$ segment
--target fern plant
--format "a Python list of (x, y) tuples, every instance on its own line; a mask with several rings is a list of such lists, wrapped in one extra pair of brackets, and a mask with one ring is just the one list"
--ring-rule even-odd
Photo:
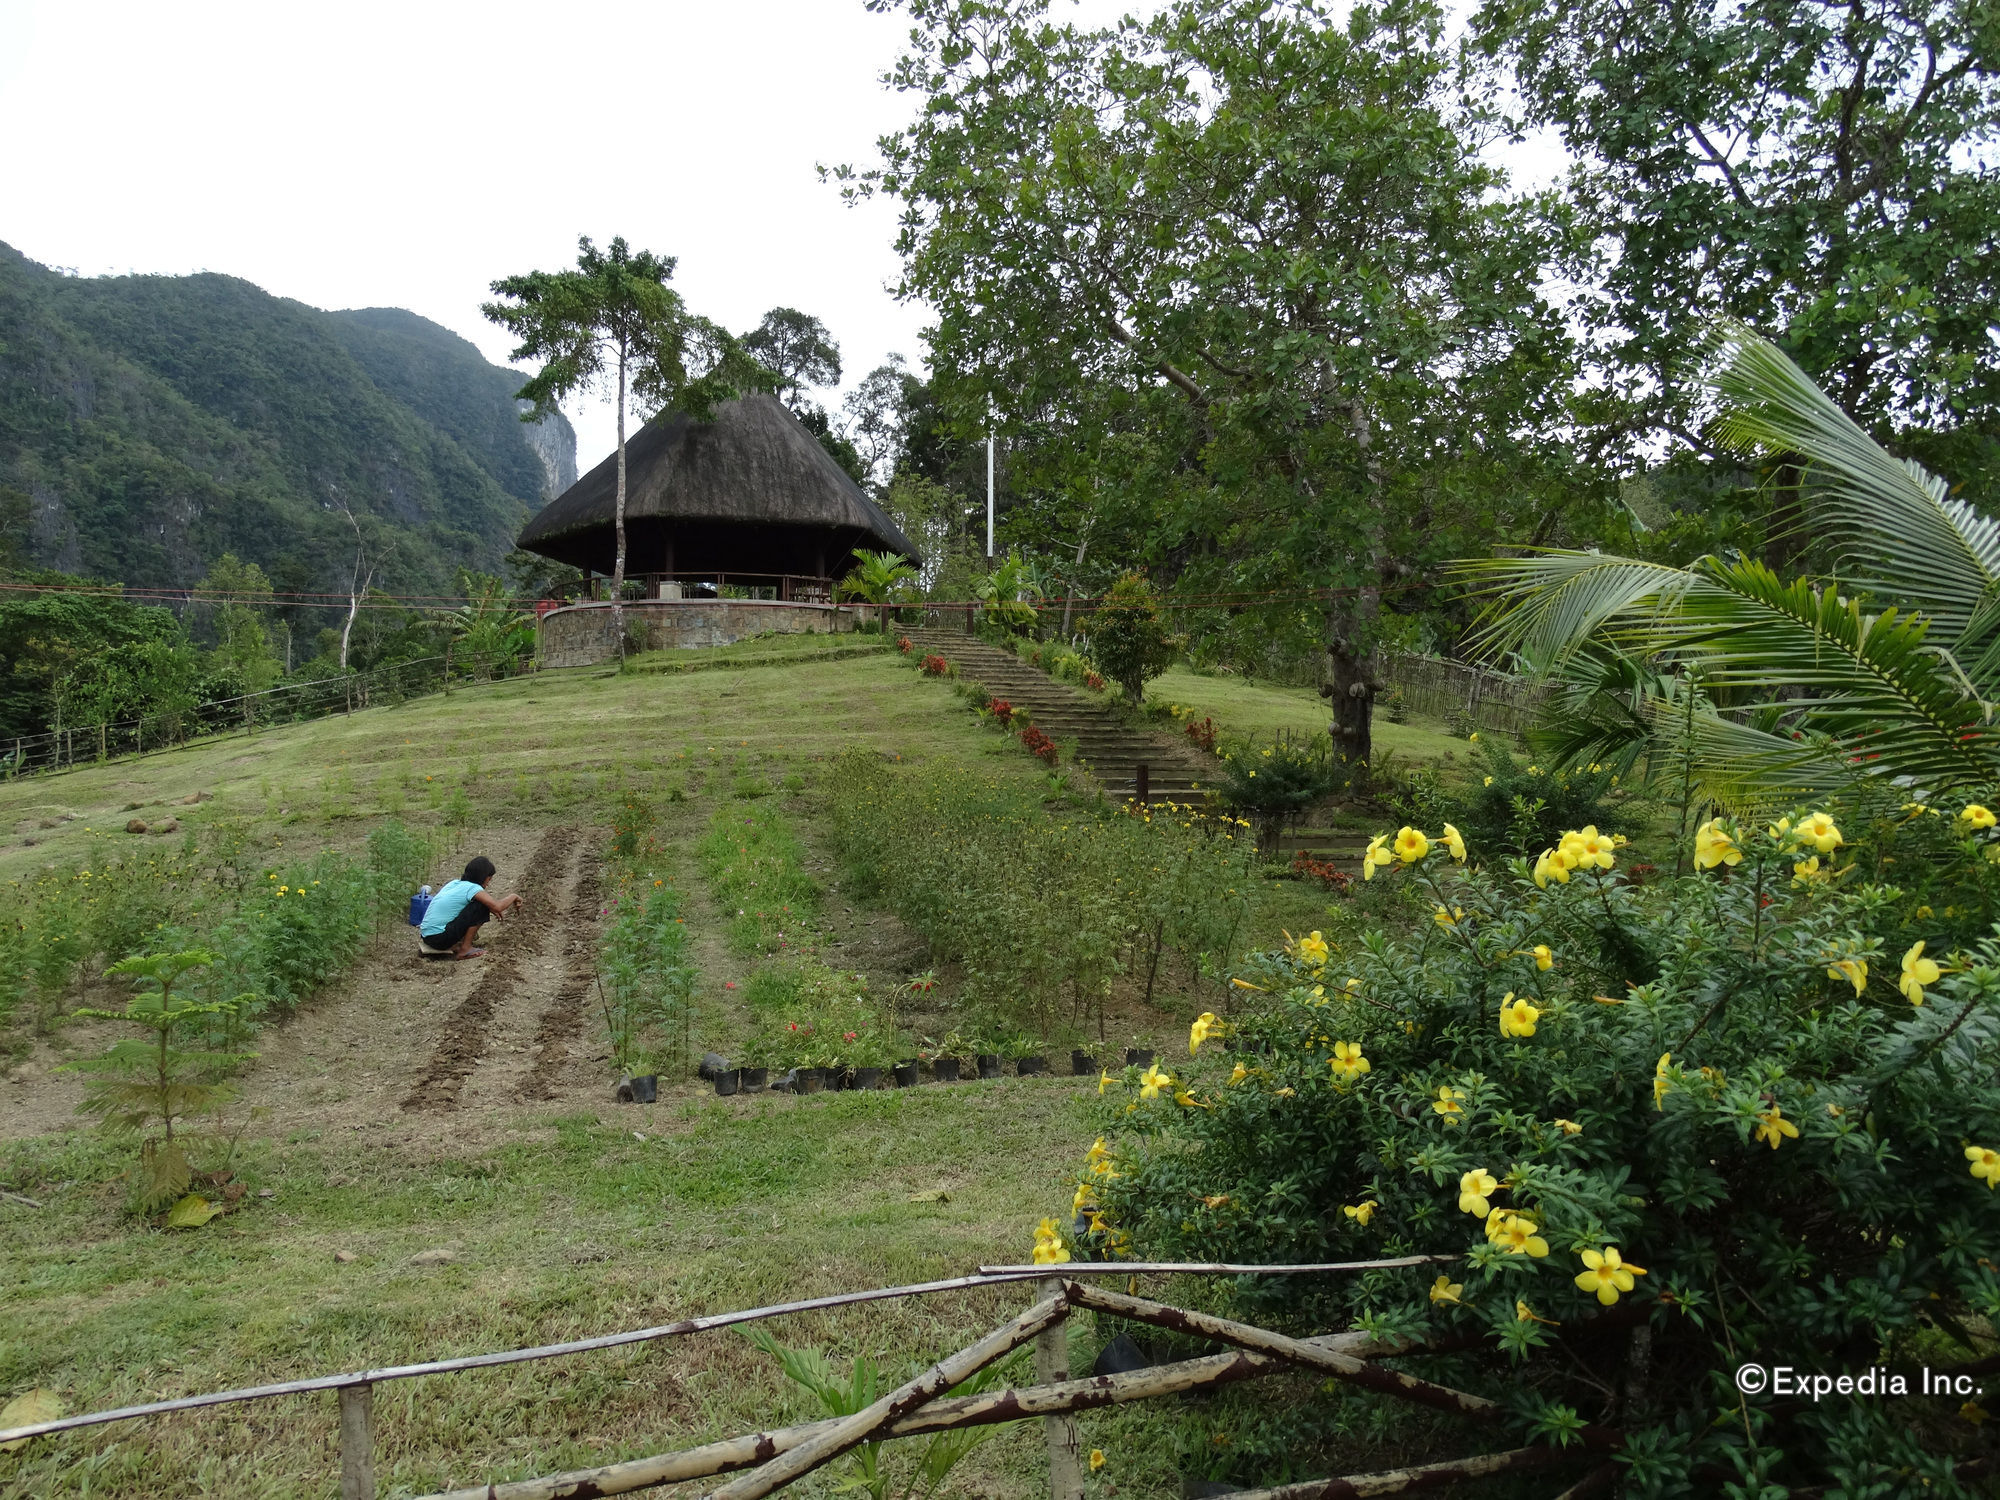
[(118, 1040), (100, 1057), (66, 1065), (86, 1075), (85, 1096), (79, 1110), (99, 1117), (111, 1131), (139, 1133), (141, 1158), (132, 1200), (141, 1213), (153, 1214), (182, 1198), (193, 1177), (186, 1147), (201, 1134), (179, 1126), (188, 1120), (217, 1113), (234, 1095), (223, 1075), (253, 1055), (185, 1047), (176, 1042), (256, 1000), (254, 994), (206, 1001), (175, 993), (176, 985), (217, 962), (215, 953), (197, 949), (131, 956), (107, 968), (108, 975), (131, 980), (138, 990), (122, 1010), (83, 1008), (76, 1016), (133, 1023), (146, 1035)]

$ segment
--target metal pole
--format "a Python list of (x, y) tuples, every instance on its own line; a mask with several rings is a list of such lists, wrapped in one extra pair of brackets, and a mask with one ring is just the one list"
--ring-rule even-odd
[[(1042, 1418), (1048, 1454), (1051, 1500), (1084, 1500), (1084, 1487), (1079, 1457), (1080, 1437), (1075, 1417), (1065, 1414)], [(1070, 1379), (1067, 1319), (1050, 1325), (1036, 1339), (1034, 1357), (1037, 1384), (1048, 1385)], [(1063, 1294), (1062, 1281), (1053, 1278), (1039, 1283), (1038, 1292), (1045, 1298)]]
[(372, 1384), (363, 1383), (339, 1388), (341, 1475), (340, 1500), (375, 1500), (372, 1445)]
[(993, 401), (989, 396), (989, 432), (987, 446), (987, 500), (986, 555), (990, 563), (994, 556), (995, 500), (995, 474), (994, 409)]

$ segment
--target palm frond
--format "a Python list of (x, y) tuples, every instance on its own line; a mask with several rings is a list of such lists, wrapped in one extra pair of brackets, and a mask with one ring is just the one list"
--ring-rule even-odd
[(1465, 560), (1451, 565), (1449, 576), (1487, 601), (1470, 644), (1474, 654), (1490, 659), (1519, 658), (1536, 664), (1538, 676), (1559, 671), (1590, 640), (1611, 626), (1628, 629), (1671, 618), (1690, 589), (1700, 586), (1700, 578), (1690, 570), (1602, 553), (1552, 549), (1520, 557)]

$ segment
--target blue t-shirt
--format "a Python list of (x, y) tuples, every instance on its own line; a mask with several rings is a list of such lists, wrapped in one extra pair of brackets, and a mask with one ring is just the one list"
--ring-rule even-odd
[(455, 919), (483, 888), (475, 883), (462, 879), (458, 879), (444, 885), (432, 898), (419, 928), (421, 935), (427, 937), (438, 935)]

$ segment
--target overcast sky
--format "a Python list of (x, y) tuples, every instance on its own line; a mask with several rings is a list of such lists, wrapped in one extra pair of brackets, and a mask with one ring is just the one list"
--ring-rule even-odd
[[(908, 28), (904, 17), (867, 14), (861, 0), (568, 0), (560, 5), (499, 0), (343, 0), (342, 4), (228, 3), (223, 0), (0, 0), (0, 236), (32, 259), (83, 274), (225, 272), (321, 308), (400, 306), (440, 322), (504, 362), (510, 342), (477, 311), (497, 276), (572, 264), (579, 233), (678, 256), (676, 283), (694, 309), (744, 332), (772, 306), (793, 305), (823, 318), (841, 345), (848, 384), (896, 351), (920, 365), (924, 309), (895, 302), (894, 208), (882, 202), (849, 208), (815, 176), (815, 163), (870, 162), (876, 137), (906, 121), (915, 103), (878, 84)], [(612, 449), (615, 429), (608, 404), (572, 403), (583, 469)], [(1157, 0), (1083, 0), (1072, 13), (1092, 25)]]
[[(869, 159), (875, 137), (904, 119), (910, 106), (878, 85), (908, 22), (867, 13), (859, 0), (572, 0), (544, 3), (346, 0), (339, 5), (0, 0), (0, 222), (0, 238), (35, 260), (85, 273), (222, 271), (319, 307), (404, 306), (451, 328), (503, 361), (510, 344), (477, 310), (495, 277), (572, 263), (579, 233), (679, 256), (676, 283), (693, 308), (743, 332), (774, 305), (795, 305), (824, 319), (840, 343), (850, 382), (895, 350), (920, 363), (923, 310), (895, 303), (894, 211), (881, 203), (851, 210), (815, 178), (814, 163)], [(584, 468), (611, 449), (614, 429), (608, 404), (572, 405)]]

